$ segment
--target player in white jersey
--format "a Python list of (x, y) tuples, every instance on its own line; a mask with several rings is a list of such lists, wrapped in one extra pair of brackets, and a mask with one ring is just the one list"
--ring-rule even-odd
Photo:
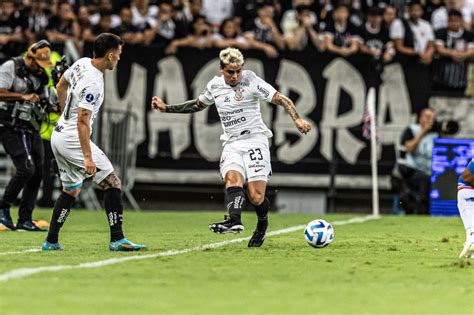
[(471, 160), (466, 168), (458, 179), (458, 192), (457, 196), (459, 212), (465, 228), (466, 234), (466, 242), (464, 243), (464, 247), (460, 255), (460, 258), (474, 258), (474, 160)]
[(75, 62), (64, 74), (57, 85), (58, 101), (62, 110), (62, 115), (55, 127), (51, 140), (51, 146), (57, 162), (63, 187), (62, 193), (57, 200), (54, 207), (48, 236), (42, 248), (44, 250), (63, 250), (58, 241), (59, 232), (66, 219), (75, 200), (80, 194), (82, 184), (84, 179), (92, 177), (95, 182), (104, 189), (104, 205), (110, 229), (111, 239), (109, 246), (110, 251), (121, 251), (140, 250), (145, 248), (145, 246), (132, 243), (125, 238), (122, 230), (123, 210), (121, 191), (121, 182), (115, 173), (112, 164), (104, 153), (90, 139), (93, 123), (102, 104), (104, 96), (104, 79), (103, 75), (106, 70), (113, 70), (119, 61), (123, 43), (119, 36), (108, 33), (103, 33), (96, 38), (93, 45), (94, 59), (82, 58)]
[(217, 76), (212, 79), (198, 98), (181, 104), (167, 105), (159, 98), (154, 96), (152, 100), (152, 107), (162, 112), (177, 113), (192, 113), (200, 111), (211, 105), (215, 105), (219, 114), (223, 130), (223, 150), (220, 163), (220, 170), (226, 186), (226, 201), (228, 216), (224, 221), (210, 224), (209, 228), (216, 233), (239, 233), (243, 231), (244, 227), (241, 221), (241, 212), (247, 200), (242, 186), (247, 181), (247, 189), (249, 202), (254, 205), (258, 218), (257, 226), (249, 243), (248, 247), (258, 247), (262, 245), (268, 224), (269, 201), (265, 196), (267, 181), (271, 174), (270, 156), (268, 138), (273, 135), (262, 120), (260, 109), (260, 100), (283, 106), (289, 114), (298, 130), (304, 134), (311, 130), (310, 124), (298, 116), (293, 102), (287, 97), (279, 93), (269, 84), (249, 70), (243, 70), (244, 60), (243, 56), (238, 49), (228, 48), (220, 52), (220, 70), (221, 76)]

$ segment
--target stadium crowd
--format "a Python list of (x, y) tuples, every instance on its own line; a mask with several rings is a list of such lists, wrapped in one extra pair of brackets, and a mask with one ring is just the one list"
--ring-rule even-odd
[[(307, 51), (346, 58), (355, 61), (363, 60), (365, 68), (380, 74), (385, 64), (395, 61), (408, 63), (408, 68), (420, 75), (421, 81), (428, 82), (431, 93), (460, 96), (465, 95), (474, 95), (474, 75), (471, 75), (471, 91), (465, 91), (469, 83), (468, 68), (474, 56), (474, 0), (205, 0), (0, 0), (0, 64), (7, 60), (24, 52), (30, 44), (46, 38), (60, 54), (66, 46), (73, 49), (76, 57), (91, 55), (92, 43), (98, 34), (108, 32), (119, 35), (127, 45), (155, 46), (167, 54), (176, 54), (181, 47), (192, 47), (196, 49), (236, 47), (242, 50), (250, 49), (259, 50), (269, 58), (275, 58), (285, 51)], [(369, 81), (372, 76), (375, 83), (380, 82), (380, 75), (368, 75)]]
[(0, 63), (18, 54), (30, 43), (45, 38), (56, 45), (73, 44), (79, 54), (83, 54), (85, 46), (93, 41), (95, 36), (103, 32), (110, 32), (121, 36), (126, 43), (132, 45), (157, 45), (163, 47), (167, 54), (175, 54), (180, 47), (193, 47), (201, 49), (213, 47), (220, 48), (232, 46), (242, 49), (254, 49), (263, 51), (269, 58), (277, 57), (282, 50), (303, 50), (312, 45), (318, 50), (346, 57), (357, 54), (367, 54), (373, 59), (376, 68), (398, 56), (406, 56), (429, 66), (435, 57), (441, 60), (434, 67), (433, 80), (437, 88), (452, 91), (464, 91), (467, 84), (467, 61), (474, 56), (474, 36), (469, 30), (473, 28), (474, 0), (425, 0), (419, 1), (389, 0), (318, 0), (114, 0), (71, 0), (67, 1), (43, 0), (3, 0), (0, 9)]

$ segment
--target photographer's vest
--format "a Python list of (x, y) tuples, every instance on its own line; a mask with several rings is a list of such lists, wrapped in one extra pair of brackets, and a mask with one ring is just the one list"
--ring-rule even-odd
[[(0, 104), (0, 125), (17, 129), (32, 130), (39, 130), (39, 126), (41, 122), (39, 110), (35, 108), (32, 110), (28, 110), (26, 102), (16, 101), (2, 101)], [(47, 83), (48, 78), (45, 74), (39, 78), (30, 73), (26, 67), (23, 57), (13, 57), (9, 62), (13, 62), (14, 75), (15, 74), (12, 85), (9, 91), (24, 94), (35, 93), (39, 95)], [(22, 117), (31, 116), (33, 124), (25, 120), (19, 119), (20, 114)], [(18, 115), (14, 115), (16, 111)]]
[[(411, 153), (406, 152), (402, 163), (400, 163), (417, 170), (419, 170), (429, 175), (433, 174), (432, 173), (431, 166), (432, 158), (433, 140), (439, 137), (439, 134), (436, 132), (429, 132), (421, 139), (415, 151)], [(417, 124), (413, 124), (409, 126), (409, 127), (414, 137), (415, 137), (422, 132), (421, 125)]]

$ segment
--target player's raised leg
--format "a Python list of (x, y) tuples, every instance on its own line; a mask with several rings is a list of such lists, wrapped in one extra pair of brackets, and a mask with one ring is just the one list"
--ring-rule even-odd
[(104, 206), (110, 229), (110, 242), (109, 249), (112, 251), (137, 251), (146, 249), (145, 245), (136, 244), (130, 241), (124, 236), (122, 228), (123, 216), (123, 206), (122, 197), (121, 182), (117, 175), (113, 172), (98, 184), (105, 190), (104, 197)]
[(234, 170), (230, 170), (225, 173), (226, 201), (226, 207), (229, 215), (225, 217), (224, 221), (212, 223), (208, 226), (210, 230), (216, 233), (240, 233), (245, 229), (241, 221), (241, 213), (245, 205), (246, 199), (243, 189), (244, 179), (243, 175), (238, 171)]
[(270, 206), (270, 203), (268, 199), (265, 195), (266, 188), (267, 184), (266, 181), (249, 181), (248, 186), (248, 197), (250, 202), (255, 208), (257, 215), (258, 220), (256, 228), (248, 244), (248, 247), (259, 247), (263, 244), (265, 235), (268, 225), (268, 214)]
[(474, 168), (474, 163), (471, 161), (459, 179), (458, 190), (458, 206), (460, 213), (460, 215), (464, 225), (466, 233), (466, 242), (464, 243), (464, 247), (459, 257), (462, 258), (474, 258), (474, 174), (473, 176)]

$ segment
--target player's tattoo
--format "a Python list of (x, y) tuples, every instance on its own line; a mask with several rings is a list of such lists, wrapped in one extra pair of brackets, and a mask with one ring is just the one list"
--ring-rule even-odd
[(184, 103), (168, 105), (166, 107), (166, 112), (173, 113), (192, 113), (204, 110), (209, 105), (204, 104), (197, 99), (193, 99), (185, 102)]
[(99, 186), (103, 188), (104, 190), (110, 188), (116, 188), (121, 189), (121, 181), (117, 175), (114, 172), (109, 175), (101, 182), (100, 181)]
[(294, 104), (292, 100), (285, 96), (279, 93), (278, 92), (275, 96), (274, 104), (283, 106), (285, 108), (292, 119), (294, 121), (300, 118), (297, 112)]

